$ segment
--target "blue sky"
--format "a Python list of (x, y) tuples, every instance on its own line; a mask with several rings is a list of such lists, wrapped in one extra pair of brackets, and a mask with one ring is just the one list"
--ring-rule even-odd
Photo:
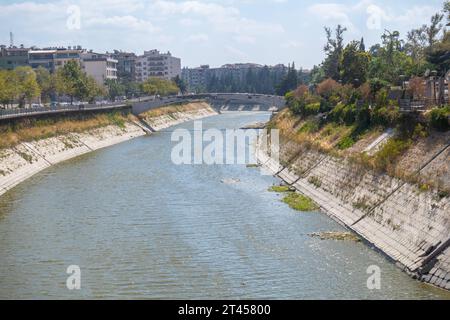
[(182, 59), (183, 66), (193, 67), (204, 63), (213, 66), (236, 62), (252, 62), (270, 65), (295, 61), (297, 67), (309, 68), (321, 62), (324, 55), (322, 51), (325, 40), (323, 28), (341, 23), (348, 28), (345, 37), (346, 42), (364, 37), (367, 46), (378, 42), (384, 29), (399, 30), (403, 36), (409, 30), (428, 22), (431, 15), (442, 9), (443, 0), (420, 0), (398, 1), (374, 0), (319, 1), (281, 0), (73, 0), (34, 0), (22, 1), (0, 0), (0, 43), (9, 44), (9, 31), (14, 32), (16, 45), (61, 46), (78, 45), (101, 52), (116, 49), (133, 51), (139, 54), (154, 48), (171, 52)]

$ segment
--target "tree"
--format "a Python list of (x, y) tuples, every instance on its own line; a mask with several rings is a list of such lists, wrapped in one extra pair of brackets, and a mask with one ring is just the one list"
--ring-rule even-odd
[(431, 22), (430, 26), (427, 27), (426, 31), (428, 43), (429, 47), (433, 46), (436, 42), (436, 38), (442, 29), (443, 25), (441, 23), (444, 17), (444, 15), (439, 13), (437, 13), (431, 17)]
[(184, 94), (187, 92), (187, 86), (185, 82), (181, 79), (179, 75), (177, 75), (173, 80), (183, 95)]
[(54, 78), (52, 74), (46, 69), (42, 67), (40, 67), (35, 70), (36, 75), (36, 79), (40, 88), (41, 92), (41, 101), (45, 103), (50, 101), (55, 92), (55, 87)]
[(347, 84), (351, 84), (355, 86), (359, 86), (366, 81), (367, 74), (370, 60), (370, 54), (360, 50), (360, 42), (356, 41), (352, 41), (352, 42), (348, 44), (344, 50), (342, 55), (341, 68), (341, 78), (343, 82)]
[(108, 79), (107, 81), (106, 79), (106, 86), (108, 91), (108, 95), (111, 101), (115, 101), (117, 97), (126, 95), (125, 94), (125, 87), (123, 84), (116, 80), (112, 80)]
[(73, 60), (66, 63), (63, 67), (58, 69), (56, 75), (56, 90), (59, 95), (66, 95), (70, 97), (72, 104), (75, 98), (81, 101), (86, 99), (92, 102), (95, 97), (105, 94), (104, 88), (98, 84), (96, 82), (93, 77), (88, 77), (82, 70), (79, 64), (74, 60)]
[(176, 94), (179, 92), (179, 89), (175, 83), (175, 82), (157, 78), (149, 78), (148, 80), (144, 82), (141, 86), (141, 90), (145, 93), (151, 95), (157, 95), (164, 96)]
[(331, 28), (325, 27), (327, 42), (324, 47), (324, 51), (328, 55), (323, 63), (324, 73), (325, 71), (325, 77), (334, 79), (335, 80), (340, 80), (340, 62), (343, 49), (343, 33), (348, 30), (339, 24), (335, 30), (335, 38), (332, 37), (332, 33)]
[(288, 71), (286, 75), (282, 80), (280, 84), (277, 87), (276, 91), (278, 95), (283, 96), (290, 91), (291, 91), (297, 88), (298, 84), (298, 74), (296, 69), (295, 68), (295, 63), (293, 63), (292, 66), (288, 66)]
[(450, 23), (450, 1), (448, 0), (446, 0), (444, 4), (444, 8), (443, 10), (446, 15), (447, 23)]
[(364, 42), (364, 38), (361, 38), (361, 40), (359, 44), (359, 51), (361, 51), (361, 52), (366, 50), (365, 44)]
[(423, 98), (425, 94), (425, 88), (424, 79), (420, 77), (414, 77), (409, 80), (409, 84), (408, 87), (411, 92), (413, 99), (419, 99), (419, 100)]
[(20, 90), (19, 99), (20, 106), (22, 106), (28, 101), (31, 106), (31, 104), (33, 99), (39, 97), (41, 92), (38, 84), (36, 74), (31, 67), (25, 66), (21, 66), (13, 70), (17, 78), (19, 85)]

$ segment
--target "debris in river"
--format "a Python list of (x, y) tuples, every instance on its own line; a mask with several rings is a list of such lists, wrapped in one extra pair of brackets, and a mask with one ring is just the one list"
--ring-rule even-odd
[(332, 240), (345, 241), (349, 241), (360, 242), (361, 240), (358, 236), (353, 233), (349, 232), (322, 232), (320, 233), (316, 233), (308, 234), (312, 237), (316, 237), (321, 239), (322, 240)]

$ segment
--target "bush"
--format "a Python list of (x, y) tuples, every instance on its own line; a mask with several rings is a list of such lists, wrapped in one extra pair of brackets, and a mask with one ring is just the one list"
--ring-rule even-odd
[(312, 103), (308, 104), (305, 106), (304, 115), (316, 115), (320, 113), (320, 109), (321, 105), (320, 102), (316, 102), (318, 103)]
[(431, 111), (430, 116), (430, 126), (440, 131), (446, 131), (450, 130), (450, 106), (447, 106), (443, 108), (436, 108)]
[(351, 136), (347, 136), (347, 137), (342, 138), (337, 145), (338, 149), (342, 150), (347, 149), (351, 147), (355, 144), (355, 140)]
[(309, 120), (300, 128), (298, 132), (301, 133), (314, 133), (318, 131), (319, 131), (320, 127), (318, 122), (313, 120)]
[(381, 149), (381, 150), (376, 153), (375, 158), (375, 164), (376, 168), (381, 169), (386, 169), (390, 166), (394, 164), (396, 159), (410, 146), (411, 142), (410, 140), (404, 140), (396, 138), (391, 138)]
[(372, 122), (377, 125), (388, 126), (392, 126), (396, 125), (401, 116), (399, 108), (395, 106), (389, 107), (384, 107), (386, 106), (375, 109), (372, 116)]

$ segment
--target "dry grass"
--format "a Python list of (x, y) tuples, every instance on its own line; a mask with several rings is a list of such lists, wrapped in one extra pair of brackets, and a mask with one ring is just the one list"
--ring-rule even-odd
[(142, 118), (152, 118), (181, 112), (185, 112), (196, 111), (204, 109), (211, 109), (211, 106), (207, 103), (203, 101), (198, 102), (188, 103), (183, 104), (173, 105), (152, 110), (146, 112), (141, 115)]
[(131, 115), (124, 115), (117, 113), (112, 114), (107, 114), (95, 115), (89, 118), (81, 119), (70, 118), (54, 120), (38, 120), (27, 123), (24, 122), (13, 125), (6, 125), (0, 126), (0, 149), (13, 147), (22, 142), (39, 140), (65, 134), (72, 132), (81, 132), (110, 125), (122, 126), (127, 121), (132, 120), (133, 116)]

